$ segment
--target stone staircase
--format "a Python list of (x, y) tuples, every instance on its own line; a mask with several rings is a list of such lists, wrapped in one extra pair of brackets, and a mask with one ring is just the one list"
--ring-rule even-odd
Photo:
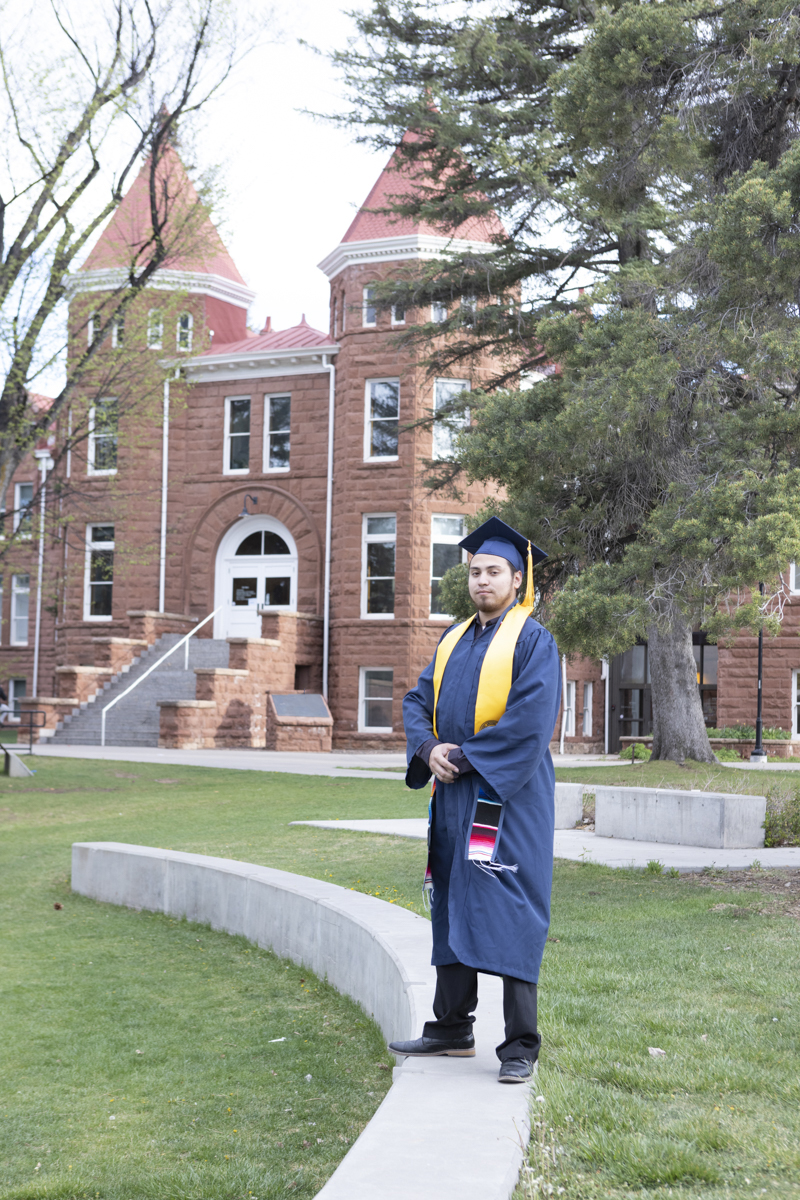
[[(178, 650), (132, 692), (108, 712), (106, 719), (106, 744), (118, 746), (158, 746), (160, 711), (158, 702), (162, 700), (194, 700), (196, 692), (196, 669), (228, 668), (230, 644), (226, 641), (199, 637), (190, 639), (188, 669), (184, 668), (185, 650)], [(181, 633), (165, 633), (141, 654), (109, 679), (92, 695), (60, 720), (48, 742), (52, 745), (100, 745), (101, 709), (143, 675), (164, 653), (181, 640)]]

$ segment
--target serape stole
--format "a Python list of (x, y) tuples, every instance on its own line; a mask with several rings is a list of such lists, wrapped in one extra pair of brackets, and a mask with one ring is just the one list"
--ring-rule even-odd
[(466, 853), (467, 858), (485, 871), (494, 872), (510, 871), (517, 872), (519, 866), (503, 864), (495, 857), (502, 827), (504, 805), (487, 795), (483, 788), (479, 788), (478, 794), (468, 839)]

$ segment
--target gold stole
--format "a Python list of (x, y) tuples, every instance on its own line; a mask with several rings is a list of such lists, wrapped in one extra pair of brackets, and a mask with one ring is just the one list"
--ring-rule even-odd
[[(517, 604), (509, 610), (493, 636), (481, 666), (476, 703), (474, 733), (497, 724), (505, 711), (509, 693), (511, 688), (514, 652), (518, 638), (532, 609), (527, 604)], [(436, 653), (433, 682), (434, 690), (433, 735), (438, 737), (436, 716), (439, 694), (445, 669), (450, 656), (457, 643), (472, 625), (477, 616), (473, 615), (470, 619), (455, 627), (441, 640)]]

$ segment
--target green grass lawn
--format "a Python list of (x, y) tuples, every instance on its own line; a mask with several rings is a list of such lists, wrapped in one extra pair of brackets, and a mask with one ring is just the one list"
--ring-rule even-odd
[[(419, 911), (424, 844), (400, 839), (288, 826), (291, 819), (421, 816), (427, 799), (394, 780), (318, 778), (248, 772), (39, 758), (33, 780), (0, 779), (0, 961), (4, 1036), (0, 1045), (0, 1186), (1, 1200), (66, 1200), (72, 1196), (113, 1200), (266, 1200), (315, 1194), (390, 1085), (389, 1060), (378, 1032), (356, 1010), (311, 975), (237, 939), (159, 915), (129, 912), (75, 897), (68, 890), (69, 848), (75, 840), (118, 840), (228, 856), (329, 879)], [(552, 929), (540, 983), (540, 1022), (545, 1044), (536, 1086), (538, 1127), (521, 1194), (577, 1197), (678, 1196), (701, 1198), (800, 1194), (800, 1061), (797, 1030), (800, 926), (770, 894), (702, 887), (695, 881), (560, 862), (555, 871)], [(763, 778), (730, 770), (726, 783)], [(613, 767), (595, 769), (595, 778), (612, 783)], [(667, 1057), (651, 1058), (648, 1047), (665, 1049)], [(685, 787), (703, 786), (687, 770)], [(641, 782), (650, 765), (631, 768)], [(572, 779), (589, 768), (557, 772)]]
[(657, 787), (687, 790), (696, 789), (764, 795), (766, 790), (778, 788), (796, 789), (800, 784), (800, 773), (788, 771), (765, 771), (730, 768), (717, 764), (701, 764), (689, 760), (683, 765), (667, 761), (645, 762), (621, 762), (602, 766), (568, 767), (560, 765), (559, 756), (554, 756), (557, 781), (626, 786)]

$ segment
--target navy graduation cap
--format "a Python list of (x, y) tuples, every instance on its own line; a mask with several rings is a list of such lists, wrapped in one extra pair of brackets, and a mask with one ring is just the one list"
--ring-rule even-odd
[(526, 538), (497, 517), (493, 516), (459, 542), (459, 546), (472, 555), (480, 553), (491, 554), (506, 558), (516, 570), (525, 571), (526, 559), (531, 568), (548, 557), (546, 553), (534, 545)]

